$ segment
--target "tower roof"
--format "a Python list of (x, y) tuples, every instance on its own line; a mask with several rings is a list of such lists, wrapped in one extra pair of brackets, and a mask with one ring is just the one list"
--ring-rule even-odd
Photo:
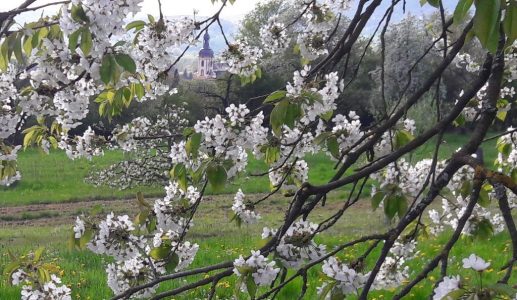
[(203, 47), (204, 48), (199, 51), (199, 56), (202, 57), (212, 57), (214, 56), (214, 52), (213, 51), (210, 47), (209, 40), (210, 42), (210, 35), (208, 34), (208, 30), (207, 30), (204, 35), (203, 38), (204, 40)]

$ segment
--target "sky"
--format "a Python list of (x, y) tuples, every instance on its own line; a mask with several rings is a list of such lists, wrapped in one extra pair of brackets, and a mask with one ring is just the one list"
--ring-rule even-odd
[[(212, 4), (211, 0), (162, 0), (162, 10), (164, 14), (168, 16), (185, 15), (192, 15), (195, 8), (198, 12), (198, 15), (203, 16), (212, 16), (220, 7), (222, 1), (218, 1), (214, 4)], [(238, 0), (232, 5), (228, 4), (222, 12), (222, 18), (233, 21), (239, 21), (242, 17), (253, 9), (255, 5), (262, 0)], [(142, 13), (146, 15), (151, 14), (156, 16), (159, 12), (157, 0), (143, 0)], [(25, 0), (0, 0), (0, 12), (9, 10), (15, 8)], [(27, 20), (31, 20), (41, 14), (41, 11), (37, 12), (29, 12), (22, 15), (17, 19), (19, 22), (23, 22)], [(48, 3), (54, 2), (57, 0), (38, 0), (31, 6), (37, 6)], [(44, 11), (49, 14), (56, 12), (59, 6), (46, 7)]]

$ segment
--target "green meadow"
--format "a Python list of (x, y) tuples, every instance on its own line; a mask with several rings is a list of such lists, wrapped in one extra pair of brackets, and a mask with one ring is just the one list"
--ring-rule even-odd
[[(23, 176), (22, 181), (12, 187), (0, 189), (0, 208), (45, 203), (78, 202), (77, 215), (80, 211), (81, 203), (92, 200), (106, 200), (102, 206), (103, 214), (115, 209), (119, 213), (134, 213), (134, 208), (122, 205), (114, 206), (117, 201), (110, 200), (133, 198), (137, 191), (142, 191), (147, 199), (163, 195), (162, 186), (141, 187), (122, 191), (88, 185), (83, 180), (91, 169), (102, 168), (123, 158), (124, 154), (117, 151), (106, 151), (105, 155), (91, 160), (69, 161), (63, 152), (52, 152), (48, 157), (33, 148), (19, 154), (19, 165)], [(276, 196), (263, 203), (258, 209), (263, 218), (256, 224), (239, 227), (231, 221), (233, 194), (240, 187), (247, 195), (269, 192), (268, 179), (244, 175), (226, 187), (222, 193), (215, 195), (209, 191), (194, 222), (194, 227), (189, 233), (188, 240), (199, 244), (200, 249), (191, 267), (195, 268), (218, 262), (236, 259), (240, 254), (245, 255), (261, 246), (260, 234), (263, 227), (275, 227), (281, 223), (290, 198)], [(9, 262), (8, 251), (21, 255), (42, 246), (46, 247), (45, 258), (61, 266), (63, 281), (73, 289), (73, 299), (108, 299), (112, 294), (107, 286), (104, 268), (109, 259), (86, 251), (69, 250), (66, 245), (71, 228), (72, 216), (69, 223), (50, 224), (55, 214), (49, 213), (36, 217), (34, 225), (29, 222), (23, 225), (5, 225), (0, 228), (0, 269)], [(385, 232), (389, 227), (381, 211), (371, 211), (368, 187), (363, 198), (353, 207), (329, 230), (316, 238), (316, 242), (326, 244), (329, 250), (336, 246), (366, 234)], [(473, 253), (490, 261), (491, 266), (484, 276), (483, 282), (494, 282), (502, 276), (500, 269), (511, 257), (509, 238), (505, 232), (483, 241), (464, 238), (452, 249), (449, 273), (474, 277), (479, 275), (466, 272), (461, 266), (461, 259)], [(441, 236), (419, 240), (418, 256), (408, 263), (413, 275), (435, 255), (448, 240), (447, 233)], [(324, 154), (305, 157), (310, 167), (310, 182), (316, 184), (324, 183), (333, 176), (335, 163)], [(314, 222), (321, 221), (336, 211), (348, 196), (348, 188), (343, 188), (330, 194), (325, 207), (318, 207), (309, 219)], [(469, 136), (449, 134), (440, 148), (439, 156), (447, 159)], [(435, 271), (409, 294), (408, 299), (426, 299), (439, 276)], [(309, 284), (306, 299), (317, 299), (316, 288), (322, 284), (321, 268), (317, 266), (309, 271)], [(217, 286), (218, 299), (233, 298), (235, 276), (222, 279)], [(347, 262), (351, 262), (368, 248), (369, 242), (341, 251), (338, 257)], [(299, 292), (302, 284), (301, 280), (294, 280), (278, 295), (277, 299), (293, 299)], [(0, 282), (0, 299), (19, 299), (20, 289), (8, 286), (4, 277)], [(433, 155), (435, 143), (428, 143), (406, 158), (413, 161)], [(207, 273), (185, 280), (176, 280), (162, 284), (160, 291), (171, 289), (215, 273)], [(484, 144), (483, 148), (486, 164), (491, 163), (496, 158), (495, 139)], [(204, 299), (208, 293), (209, 287), (186, 293), (171, 299)], [(258, 173), (267, 169), (264, 164), (250, 157), (248, 174)], [(372, 299), (390, 299), (395, 290), (372, 293)], [(365, 264), (370, 268), (381, 247), (377, 247)], [(36, 218), (48, 219), (49, 223), (42, 222)], [(8, 220), (8, 216), (3, 215), (2, 220)], [(515, 275), (511, 282), (515, 283)]]
[[(88, 251), (69, 251), (65, 243), (71, 231), (70, 225), (61, 225), (56, 227), (42, 226), (20, 226), (1, 229), (0, 234), (0, 265), (4, 265), (8, 262), (7, 249), (16, 254), (22, 254), (41, 246), (47, 247), (45, 258), (61, 266), (64, 280), (73, 289), (73, 299), (106, 299), (113, 295), (107, 286), (104, 265), (108, 262), (107, 258), (96, 255)], [(257, 224), (239, 227), (231, 221), (231, 197), (218, 196), (210, 199), (203, 206), (188, 239), (199, 244), (200, 249), (193, 263), (192, 268), (234, 259), (241, 255), (249, 254), (250, 250), (259, 248), (263, 242), (260, 238), (262, 227), (278, 225), (282, 218), (282, 210), (287, 206), (287, 198), (276, 198), (269, 201), (260, 209), (264, 218)], [(473, 253), (491, 261), (491, 266), (484, 276), (484, 282), (494, 282), (503, 275), (499, 270), (511, 257), (509, 237), (504, 232), (485, 241), (463, 239), (452, 249), (450, 274), (461, 274), (469, 276), (477, 276), (474, 272), (468, 273), (461, 266), (461, 259)], [(329, 231), (317, 237), (316, 242), (326, 244), (329, 249), (368, 233), (383, 232), (389, 228), (380, 211), (371, 212), (368, 200), (364, 199), (357, 208), (353, 208)], [(444, 235), (437, 238), (424, 239), (419, 242), (417, 257), (408, 263), (412, 270), (417, 270), (427, 263), (447, 241), (448, 237)], [(337, 193), (332, 195), (325, 207), (317, 209), (310, 221), (320, 221), (338, 208), (346, 193)], [(430, 294), (433, 285), (439, 276), (438, 272), (433, 272), (430, 277), (415, 288), (409, 299), (423, 299)], [(321, 285), (321, 268), (317, 265), (309, 273), (309, 287), (305, 299), (317, 299), (316, 287)], [(229, 277), (222, 280), (217, 286), (217, 295), (222, 299), (230, 299), (234, 291), (234, 277)], [(344, 261), (351, 262), (363, 253), (370, 244), (366, 243), (342, 251), (339, 256)], [(295, 280), (284, 289), (277, 299), (293, 299), (293, 295), (298, 295), (302, 284), (300, 280)], [(7, 286), (4, 280), (0, 284), (1, 299), (19, 299), (19, 289)], [(204, 299), (208, 292), (209, 286), (179, 296), (172, 299)], [(177, 280), (162, 284), (160, 290), (165, 290), (184, 285), (185, 281)], [(373, 299), (390, 299), (393, 291), (373, 293)], [(210, 274), (204, 274), (196, 277), (189, 278), (189, 282)], [(374, 262), (371, 258), (365, 262), (370, 267)], [(377, 247), (372, 257), (381, 249)]]
[[(36, 149), (28, 149), (20, 153), (18, 163), (22, 176), (22, 180), (12, 187), (0, 188), (0, 207), (32, 204), (45, 203), (74, 202), (88, 200), (102, 200), (125, 199), (133, 197), (137, 191), (142, 191), (147, 197), (163, 195), (163, 186), (147, 186), (124, 190), (111, 189), (105, 186), (97, 187), (84, 182), (84, 178), (88, 175), (91, 170), (98, 170), (123, 159), (125, 154), (120, 151), (105, 151), (104, 156), (95, 157), (90, 161), (84, 159), (73, 161), (68, 159), (63, 151), (54, 151), (47, 155)], [(242, 175), (235, 181), (229, 183), (221, 193), (228, 194), (235, 193), (240, 187), (246, 193), (263, 193), (270, 191), (268, 176), (262, 177), (250, 176), (267, 170), (266, 165), (261, 161), (257, 161), (250, 154), (247, 175)], [(309, 165), (309, 182), (316, 184), (326, 183), (335, 174), (335, 163), (326, 154), (317, 154), (309, 155), (305, 158)], [(464, 143), (468, 140), (468, 135), (448, 134), (440, 147), (439, 157), (443, 159), (447, 158)], [(412, 161), (417, 161), (423, 158), (431, 158), (435, 148), (435, 143), (431, 142), (422, 146), (405, 159)], [(490, 163), (496, 158), (495, 140), (491, 140), (483, 145), (486, 163)], [(208, 194), (212, 194), (209, 188)]]

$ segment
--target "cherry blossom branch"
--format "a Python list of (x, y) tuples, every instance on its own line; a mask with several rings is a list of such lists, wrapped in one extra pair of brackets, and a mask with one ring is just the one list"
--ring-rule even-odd
[(442, 249), (440, 253), (434, 257), (412, 281), (404, 286), (405, 287), (392, 298), (397, 300), (400, 299), (406, 295), (412, 290), (414, 286), (427, 277), (430, 272), (434, 270), (442, 259), (447, 259), (452, 248), (456, 243), (460, 237), (463, 229), (470, 217), (478, 200), (482, 185), (483, 179), (481, 178), (477, 178), (471, 193), (470, 199), (464, 213), (458, 221), (458, 224), (454, 232), (451, 237), (447, 243)]

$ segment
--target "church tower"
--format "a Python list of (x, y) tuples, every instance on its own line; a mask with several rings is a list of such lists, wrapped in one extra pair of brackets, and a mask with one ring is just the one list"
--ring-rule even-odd
[(206, 30), (203, 39), (204, 39), (203, 48), (199, 51), (198, 64), (198, 70), (197, 74), (198, 78), (203, 79), (208, 79), (215, 78), (214, 65), (214, 53), (210, 46), (210, 36)]

